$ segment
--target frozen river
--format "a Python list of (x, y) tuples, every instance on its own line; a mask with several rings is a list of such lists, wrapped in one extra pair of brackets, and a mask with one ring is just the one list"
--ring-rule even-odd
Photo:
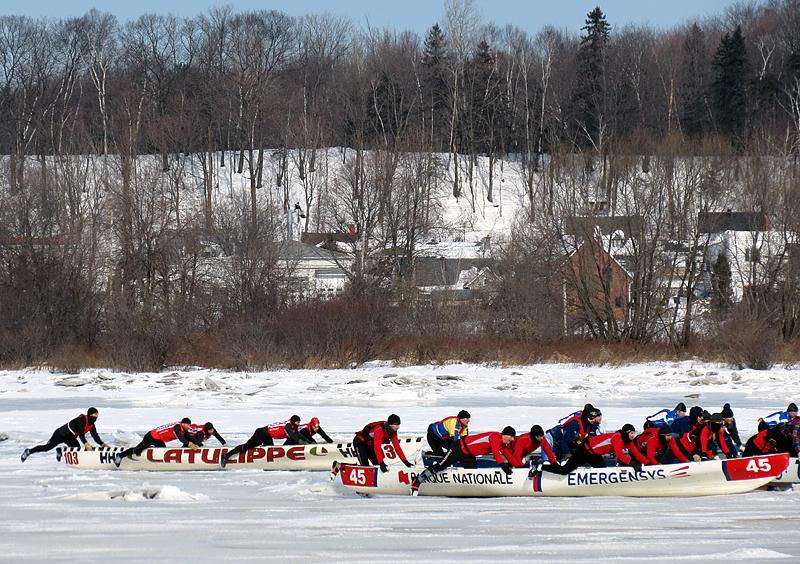
[(471, 411), (473, 432), (497, 430), (510, 423), (523, 433), (535, 422), (547, 427), (588, 400), (603, 410), (605, 429), (613, 430), (630, 421), (640, 429), (644, 416), (682, 401), (718, 412), (724, 401), (731, 401), (743, 439), (755, 430), (756, 418), (800, 399), (798, 372), (779, 368), (769, 372), (737, 371), (714, 366), (683, 363), (606, 368), (547, 365), (509, 369), (465, 365), (397, 368), (376, 363), (360, 370), (245, 373), (190, 371), (135, 375), (96, 371), (70, 377), (42, 372), (0, 372), (0, 432), (9, 437), (0, 444), (0, 562), (106, 562), (122, 556), (126, 562), (232, 562), (280, 560), (284, 562), (387, 562), (660, 562), (668, 560), (738, 562), (796, 562), (800, 554), (800, 490), (698, 498), (528, 498), (460, 499), (377, 496), (366, 500), (329, 481), (327, 473), (238, 470), (211, 472), (150, 472), (74, 470), (56, 461), (54, 452), (33, 455), (23, 465), (18, 458), (24, 448), (46, 441), (54, 429), (92, 405), (100, 409), (99, 432), (108, 443), (125, 444), (157, 425), (189, 416), (196, 422), (212, 421), (231, 445), (244, 441), (255, 428), (298, 412), (304, 422), (316, 415), (333, 438), (347, 440), (366, 423), (397, 412), (403, 420), (401, 434), (423, 434), (428, 423), (466, 408)]

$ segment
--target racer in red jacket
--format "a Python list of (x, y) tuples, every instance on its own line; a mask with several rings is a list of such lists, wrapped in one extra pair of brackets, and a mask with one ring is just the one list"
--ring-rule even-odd
[(473, 435), (469, 435), (454, 443), (452, 447), (441, 461), (433, 464), (427, 468), (411, 482), (411, 494), (416, 497), (421, 483), (427, 480), (430, 475), (437, 473), (457, 462), (461, 462), (463, 468), (477, 468), (477, 457), (483, 455), (491, 453), (502, 470), (507, 474), (511, 474), (514, 466), (521, 466), (521, 462), (515, 456), (511, 445), (517, 433), (513, 427), (507, 426), (500, 432), (490, 432)]
[(677, 455), (682, 455), (676, 441), (670, 426), (662, 423), (661, 427), (652, 427), (647, 429), (634, 439), (634, 445), (646, 458), (645, 464), (657, 465), (672, 462)]
[(294, 415), (289, 419), (291, 420), (272, 423), (267, 426), (267, 430), (270, 436), (275, 440), (286, 439), (285, 444), (299, 444), (301, 439), (297, 434), (297, 431), (301, 420), (298, 415)]
[(165, 447), (167, 442), (174, 440), (179, 440), (183, 447), (189, 447), (195, 450), (199, 450), (199, 446), (194, 438), (190, 438), (187, 432), (191, 425), (191, 420), (187, 417), (178, 422), (168, 424), (157, 427), (146, 434), (141, 442), (135, 447), (126, 449), (115, 455), (114, 461), (116, 466), (119, 467), (123, 458), (132, 454), (139, 455), (146, 449), (152, 447)]
[(730, 449), (724, 437), (724, 422), (719, 412), (709, 416), (708, 422), (701, 420), (687, 433), (679, 439), (678, 444), (681, 451), (681, 456), (675, 455), (682, 462), (688, 462), (690, 458), (698, 462), (704, 459), (713, 459), (715, 455), (715, 443), (718, 443), (727, 457), (735, 456)]
[[(596, 468), (605, 468), (606, 466), (603, 454), (615, 454), (621, 464), (632, 466), (635, 470), (640, 471), (642, 463), (638, 458), (647, 459), (631, 444), (636, 435), (635, 428), (630, 424), (625, 424), (620, 430), (614, 433), (607, 433), (588, 438), (579, 445), (564, 465), (554, 464), (543, 464), (539, 470), (546, 471), (562, 475), (566, 475), (582, 465), (587, 464)], [(631, 455), (625, 454), (626, 447)]]
[(223, 446), (228, 446), (224, 439), (220, 436), (211, 422), (207, 422), (203, 425), (191, 424), (187, 432), (187, 434), (191, 440), (200, 446), (213, 435)]
[(299, 444), (299, 439), (297, 432), (301, 418), (297, 415), (293, 415), (290, 420), (273, 423), (255, 430), (253, 434), (246, 442), (235, 447), (229, 451), (223, 454), (220, 460), (220, 465), (225, 468), (229, 459), (242, 452), (263, 446), (274, 446), (274, 439), (287, 439), (284, 444)]
[(357, 432), (353, 441), (353, 445), (356, 450), (357, 457), (360, 465), (364, 466), (373, 465), (378, 465), (382, 472), (387, 472), (388, 468), (384, 460), (383, 445), (391, 443), (400, 460), (408, 467), (413, 466), (407, 460), (397, 438), (397, 432), (401, 423), (399, 416), (392, 414), (386, 420), (369, 423), (361, 430)]
[(557, 459), (545, 437), (545, 434), (542, 427), (538, 425), (533, 425), (529, 433), (514, 439), (512, 445), (514, 457), (523, 465), (525, 457), (534, 452), (541, 447), (542, 458), (554, 463)]
[(99, 413), (96, 408), (92, 407), (88, 409), (86, 414), (81, 414), (69, 422), (55, 430), (47, 443), (24, 450), (21, 456), (21, 461), (24, 462), (31, 454), (48, 451), (55, 447), (59, 444), (64, 443), (71, 447), (80, 447), (82, 443), (86, 450), (93, 450), (92, 446), (87, 440), (85, 434), (89, 433), (99, 446), (104, 447), (109, 447), (100, 438), (95, 427), (95, 423), (98, 417)]
[(749, 439), (746, 444), (743, 456), (752, 456), (764, 453), (779, 452), (786, 452), (793, 456), (797, 456), (800, 449), (800, 418), (796, 417), (790, 421), (781, 423), (763, 430)]
[(299, 425), (297, 428), (296, 433), (300, 440), (300, 443), (293, 443), (290, 438), (283, 444), (314, 444), (317, 442), (313, 437), (313, 435), (317, 434), (328, 443), (332, 443), (333, 439), (329, 437), (321, 427), (319, 419), (316, 417), (312, 417), (309, 423)]

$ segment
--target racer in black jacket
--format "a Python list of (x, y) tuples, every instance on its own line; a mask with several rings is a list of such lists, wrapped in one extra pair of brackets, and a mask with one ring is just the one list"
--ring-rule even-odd
[(55, 430), (50, 439), (46, 444), (39, 445), (29, 449), (25, 449), (21, 456), (22, 463), (33, 453), (48, 451), (61, 443), (65, 443), (71, 447), (80, 447), (82, 442), (86, 450), (93, 450), (92, 446), (87, 440), (85, 434), (90, 433), (95, 442), (102, 447), (109, 447), (99, 436), (95, 427), (95, 423), (99, 414), (96, 408), (90, 407), (85, 415), (81, 414), (66, 424)]

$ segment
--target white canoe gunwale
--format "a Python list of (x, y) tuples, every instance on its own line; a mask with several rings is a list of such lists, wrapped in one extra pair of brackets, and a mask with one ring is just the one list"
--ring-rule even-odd
[[(228, 460), (225, 470), (242, 469), (281, 470), (330, 470), (333, 462), (357, 464), (356, 453), (352, 443), (319, 443), (307, 445), (279, 445), (259, 447), (241, 453)], [(139, 456), (125, 457), (118, 470), (173, 471), (202, 470), (222, 470), (220, 463), (221, 456), (232, 448), (226, 447), (203, 447), (196, 451), (188, 448), (149, 448)], [(115, 455), (122, 451), (124, 447), (96, 448), (90, 451), (75, 447), (58, 447), (57, 456), (68, 466), (80, 469), (117, 469), (114, 460)], [(422, 437), (400, 438), (400, 444), (407, 458), (413, 458), (423, 445)], [(399, 462), (399, 457), (390, 444), (383, 446), (387, 464)]]
[[(435, 481), (421, 483), (419, 495), (455, 497), (516, 497), (520, 496), (545, 497), (621, 496), (644, 497), (685, 497), (743, 493), (764, 486), (785, 470), (788, 464), (788, 454), (774, 454), (744, 459), (714, 460), (681, 464), (646, 466), (639, 473), (628, 467), (600, 468), (580, 468), (565, 476), (544, 472), (539, 473), (531, 479), (527, 468), (516, 468), (508, 477), (498, 468), (482, 468), (476, 469), (448, 468), (436, 475)], [(343, 484), (350, 490), (364, 494), (383, 494), (410, 495), (410, 483), (423, 468), (390, 467), (388, 472), (382, 473), (374, 467), (343, 465), (340, 471)]]

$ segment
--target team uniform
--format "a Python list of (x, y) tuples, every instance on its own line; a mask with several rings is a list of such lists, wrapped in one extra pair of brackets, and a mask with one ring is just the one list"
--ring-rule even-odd
[(477, 468), (477, 457), (483, 455), (491, 453), (502, 470), (507, 474), (511, 474), (514, 466), (522, 466), (521, 461), (515, 457), (510, 440), (507, 445), (504, 436), (512, 438), (516, 436), (515, 430), (511, 427), (507, 427), (501, 432), (489, 432), (465, 437), (454, 444), (441, 461), (433, 464), (426, 469), (411, 482), (411, 494), (416, 497), (421, 483), (428, 480), (429, 474), (435, 474), (458, 462), (465, 468)]
[(188, 433), (184, 433), (180, 422), (173, 422), (173, 423), (162, 425), (152, 430), (145, 435), (142, 440), (136, 447), (125, 449), (116, 455), (116, 460), (120, 460), (132, 454), (139, 455), (148, 448), (155, 447), (162, 448), (166, 446), (166, 443), (176, 440), (181, 442), (182, 447), (188, 447), (192, 442), (199, 447), (202, 443), (198, 444), (198, 440), (193, 437), (189, 437)]
[(589, 424), (583, 412), (577, 412), (568, 417), (563, 423), (555, 426), (547, 432), (547, 437), (557, 458), (560, 460), (566, 455), (571, 453), (577, 446), (589, 437), (596, 436), (601, 427), (597, 424)]
[(284, 444), (299, 444), (301, 438), (297, 434), (300, 420), (293, 418), (287, 421), (276, 422), (267, 426), (267, 433), (275, 440), (279, 440), (283, 439), (293, 442)]
[(668, 425), (662, 425), (660, 426), (647, 429), (634, 439), (634, 445), (644, 456), (646, 460), (645, 464), (656, 465), (666, 463), (666, 456), (670, 453), (669, 460), (673, 460), (680, 452), (679, 448), (674, 438), (666, 439), (667, 434), (672, 438), (672, 428)]
[(702, 422), (694, 426), (693, 429), (681, 437), (678, 441), (678, 446), (681, 452), (680, 456), (676, 455), (679, 461), (684, 462), (688, 462), (690, 458), (698, 461), (703, 458), (708, 459), (714, 458), (715, 454), (715, 444), (719, 446), (726, 457), (735, 457), (736, 455), (728, 446), (728, 442), (725, 438), (726, 431), (722, 422), (714, 423), (710, 421), (709, 423)]
[(444, 456), (445, 452), (451, 448), (454, 443), (468, 435), (468, 428), (462, 424), (461, 419), (457, 416), (452, 416), (431, 424), (428, 426), (427, 435), (428, 442), (431, 447), (433, 454), (440, 456)]
[(461, 462), (463, 468), (477, 468), (477, 457), (483, 455), (491, 453), (498, 465), (510, 464), (512, 466), (522, 466), (521, 460), (514, 455), (511, 445), (504, 445), (501, 432), (487, 432), (466, 437), (455, 443), (453, 447), (441, 461), (430, 465), (434, 472), (438, 472), (457, 462)]
[(78, 447), (89, 444), (85, 436), (88, 432), (98, 445), (103, 445), (105, 444), (99, 436), (97, 431), (94, 425), (95, 419), (87, 414), (81, 414), (69, 422), (55, 430), (47, 443), (33, 447), (24, 451), (21, 459), (24, 462), (30, 454), (48, 451), (60, 444), (64, 443), (71, 447)]
[[(300, 420), (299, 416), (293, 416), (290, 420), (272, 423), (266, 426), (256, 429), (253, 434), (246, 442), (235, 447), (224, 454), (221, 458), (221, 467), (225, 467), (228, 459), (243, 452), (262, 446), (274, 446), (274, 439), (287, 439), (287, 444), (298, 444), (299, 440), (297, 433)], [(294, 443), (289, 443), (288, 440), (294, 440)]]
[(205, 427), (209, 424), (203, 425), (191, 424), (186, 434), (190, 435), (190, 440), (199, 446), (202, 446), (204, 442), (213, 436), (215, 438), (224, 446), (227, 444), (214, 427), (211, 433), (207, 432)]
[(660, 427), (664, 425), (668, 425), (672, 427), (675, 420), (679, 417), (676, 409), (662, 409), (656, 413), (647, 417), (646, 420), (652, 423), (656, 427)]
[[(333, 443), (333, 439), (329, 437), (321, 427), (317, 427), (317, 432), (313, 430), (311, 422), (297, 426), (296, 434), (300, 439), (300, 444), (304, 443), (307, 444), (314, 444), (317, 442), (313, 437), (313, 435), (317, 434), (328, 443)], [(299, 444), (292, 442), (292, 439), (288, 438), (284, 444), (286, 445), (295, 444)]]
[(775, 452), (786, 452), (793, 456), (797, 456), (800, 451), (800, 418), (794, 418), (793, 420), (781, 423), (763, 430), (749, 439), (746, 444), (743, 456), (751, 456)]
[(359, 464), (363, 466), (372, 465), (383, 465), (385, 456), (383, 450), (383, 444), (391, 444), (399, 457), (408, 466), (410, 466), (400, 445), (397, 437), (397, 433), (392, 430), (386, 421), (378, 421), (367, 424), (362, 430), (357, 432), (353, 441), (353, 445), (356, 451)]
[[(545, 464), (541, 466), (541, 470), (563, 475), (567, 475), (581, 465), (588, 464), (595, 468), (605, 468), (606, 466), (603, 455), (614, 454), (621, 464), (637, 466), (640, 462), (639, 457), (646, 461), (642, 454), (634, 447), (629, 448), (630, 442), (626, 443), (623, 439), (623, 434), (618, 432), (597, 435), (589, 438), (579, 444), (568, 461), (564, 465), (554, 464)], [(624, 451), (627, 447), (630, 455)], [(635, 462), (631, 461), (633, 455)]]
[(551, 462), (556, 462), (557, 459), (549, 444), (545, 438), (540, 442), (531, 437), (530, 433), (526, 433), (519, 437), (515, 438), (512, 444), (513, 452), (514, 457), (519, 460), (521, 466), (526, 456), (541, 448), (542, 459), (546, 459)]
[(764, 430), (790, 421), (798, 415), (798, 409), (796, 403), (792, 402), (785, 411), (780, 411), (773, 413), (758, 420), (758, 430), (759, 432)]

